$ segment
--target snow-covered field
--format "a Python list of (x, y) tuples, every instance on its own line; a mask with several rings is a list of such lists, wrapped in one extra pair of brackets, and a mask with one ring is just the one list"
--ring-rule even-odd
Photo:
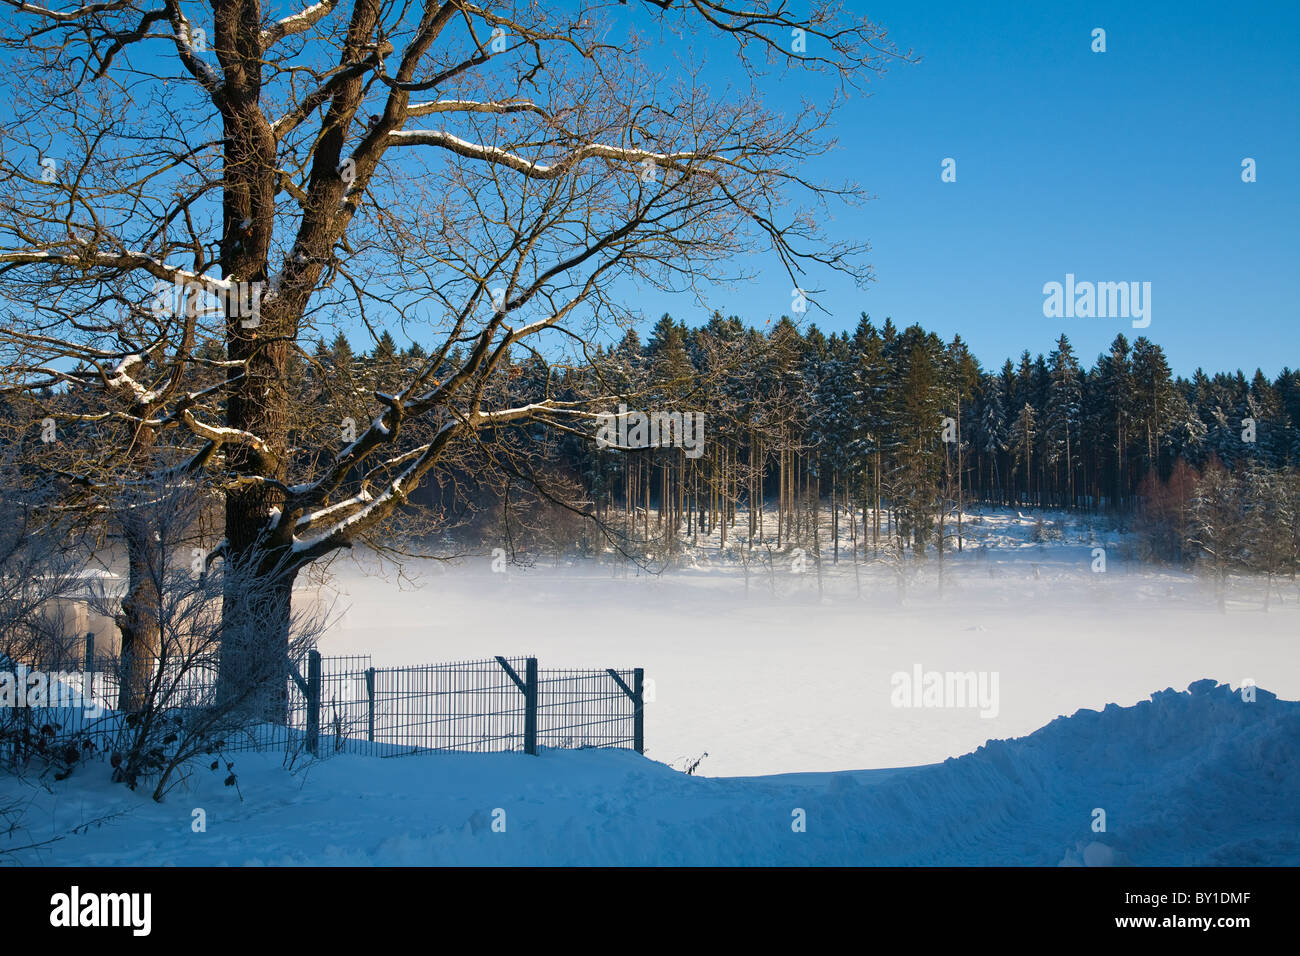
[[(706, 545), (691, 551), (689, 565), (654, 576), (596, 562), (493, 572), (491, 558), (408, 568), (408, 579), (335, 562), (338, 623), (322, 644), (324, 654), (368, 653), (381, 666), (532, 653), (547, 667), (643, 667), (654, 688), (646, 719), (647, 757), (610, 751), (440, 755), (389, 759), (337, 756), (291, 773), (276, 754), (236, 754), (237, 792), (204, 767), (159, 806), (108, 782), (107, 767), (91, 764), (46, 792), (0, 777), (0, 793), (29, 799), (25, 838), (64, 837), (18, 861), (62, 864), (503, 863), (566, 864), (1300, 864), (1300, 634), (1300, 590), (1290, 581), (1278, 583), (1265, 609), (1261, 582), (1234, 581), (1225, 615), (1202, 579), (1133, 563), (1125, 536), (1077, 523), (1046, 546), (1030, 541), (1034, 520), (1010, 512), (968, 524), (965, 553), (944, 560), (942, 587), (934, 557), (903, 583), (891, 566), (824, 565), (820, 589), (814, 563), (785, 557), (744, 568)], [(981, 701), (903, 694), (902, 677), (968, 673), (985, 695)], [(191, 828), (196, 808), (206, 811), (206, 832)], [(1097, 571), (1096, 547), (1106, 548), (1105, 572)], [(1093, 831), (1097, 810), (1105, 811), (1106, 831)], [(706, 753), (693, 777), (679, 770)]]
[[(1074, 527), (1062, 541), (1040, 546), (1029, 541), (1034, 522), (1010, 511), (967, 525), (966, 552), (945, 558), (942, 595), (934, 555), (901, 598), (896, 571), (880, 565), (861, 568), (861, 597), (847, 552), (837, 568), (825, 563), (821, 599), (811, 559), (798, 574), (790, 557), (776, 557), (775, 581), (765, 565), (751, 565), (748, 595), (742, 569), (705, 548), (694, 551), (696, 567), (624, 578), (624, 568), (586, 563), (560, 569), (548, 564), (493, 574), (489, 557), (455, 566), (425, 564), (409, 569), (414, 581), (364, 574), (347, 560), (336, 564), (339, 625), (321, 644), (324, 654), (372, 653), (377, 667), (531, 653), (546, 667), (643, 667), (655, 690), (645, 718), (648, 756), (677, 765), (708, 752), (697, 773), (724, 776), (908, 766), (965, 754), (989, 739), (1025, 735), (1078, 708), (1135, 703), (1155, 691), (1209, 677), (1238, 686), (1247, 678), (1287, 699), (1300, 699), (1300, 589), (1286, 581), (1265, 612), (1259, 583), (1235, 582), (1227, 615), (1219, 613), (1209, 584), (1189, 574), (1156, 570), (1124, 560), (1124, 536)], [(982, 673), (997, 679), (997, 715), (981, 716), (981, 708), (909, 708), (893, 706), (893, 675), (925, 671)], [(1105, 572), (1093, 572), (1097, 546), (1107, 547)]]
[[(1300, 706), (1257, 690), (1255, 702), (1207, 681), (1184, 693), (1164, 692), (1134, 707), (1077, 713), (1020, 740), (991, 742), (970, 755), (923, 768), (750, 778), (704, 778), (686, 775), (626, 751), (552, 751), (535, 758), (519, 754), (457, 754), (389, 759), (339, 756), (292, 775), (273, 754), (236, 755), (240, 795), (204, 768), (162, 805), (90, 775), (33, 798), (30, 838), (56, 833), (105, 815), (121, 814), (22, 861), (80, 865), (495, 864), (582, 865), (838, 864), (843, 865), (1217, 865), (1300, 864)], [(1105, 811), (1105, 833), (1092, 830), (1098, 809)], [(195, 810), (204, 810), (206, 830), (194, 832)]]

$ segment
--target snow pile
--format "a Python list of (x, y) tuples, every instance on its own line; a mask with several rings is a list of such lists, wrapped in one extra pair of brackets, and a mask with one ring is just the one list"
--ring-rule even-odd
[[(1257, 688), (1255, 701), (1206, 679), (1179, 693), (1167, 689), (1132, 707), (1077, 712), (1020, 739), (990, 741), (972, 753), (937, 764), (906, 769), (723, 778), (692, 777), (629, 752), (588, 750), (523, 754), (443, 755), (389, 759), (340, 756), (316, 764), (305, 775), (287, 772), (276, 754), (235, 755), (240, 793), (222, 785), (223, 774), (200, 770), (162, 806), (107, 783), (99, 767), (86, 768), (48, 793), (31, 793), (28, 840), (109, 816), (108, 822), (62, 840), (21, 862), (100, 865), (461, 864), (779, 864), (1272, 865), (1300, 865), (1300, 706)], [(1093, 832), (1096, 809), (1105, 810), (1106, 832)], [(16, 784), (0, 779), (0, 804)]]

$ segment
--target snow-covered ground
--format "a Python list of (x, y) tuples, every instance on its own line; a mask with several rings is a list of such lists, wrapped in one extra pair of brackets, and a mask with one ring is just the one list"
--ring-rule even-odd
[[(532, 653), (547, 667), (644, 667), (653, 688), (646, 719), (647, 756), (611, 751), (438, 755), (389, 759), (338, 756), (290, 773), (276, 754), (236, 754), (238, 792), (204, 767), (159, 806), (108, 781), (107, 767), (92, 763), (46, 792), (0, 776), (0, 795), (29, 799), (25, 838), (64, 837), (21, 861), (96, 864), (394, 863), (688, 864), (803, 863), (844, 864), (1300, 864), (1300, 632), (1300, 589), (1291, 581), (1277, 583), (1265, 609), (1262, 581), (1233, 581), (1226, 615), (1203, 579), (1136, 564), (1127, 536), (1074, 518), (1064, 519), (1061, 540), (1033, 543), (1034, 518), (1003, 511), (968, 523), (964, 554), (930, 559), (903, 579), (886, 563), (855, 567), (846, 552), (819, 577), (810, 556), (784, 555), (743, 565), (708, 541), (690, 551), (685, 566), (655, 576), (595, 561), (493, 572), (491, 558), (411, 567), (402, 579), (373, 564), (334, 563), (337, 624), (321, 644), (324, 654), (370, 654), (379, 667)], [(934, 676), (968, 675), (984, 700), (921, 693)], [(206, 832), (191, 828), (198, 807), (206, 811)], [(1105, 811), (1106, 831), (1093, 831), (1097, 810)], [(705, 754), (694, 776), (679, 771)]]
[[(1254, 702), (1208, 680), (1182, 693), (1164, 691), (1133, 707), (1078, 712), (1019, 740), (991, 742), (967, 756), (920, 768), (749, 778), (704, 778), (684, 774), (626, 751), (551, 751), (534, 758), (520, 754), (456, 754), (388, 759), (339, 755), (295, 775), (273, 754), (237, 754), (238, 793), (204, 768), (162, 805), (89, 774), (57, 784), (55, 794), (35, 793), (26, 836), (36, 840), (109, 815), (108, 821), (22, 857), (22, 862), (93, 865), (480, 864), (594, 865), (827, 864), (854, 865), (1214, 865), (1300, 864), (1300, 705), (1258, 690)], [(1098, 809), (1105, 812), (1105, 832), (1093, 831)], [(16, 785), (0, 778), (0, 799)], [(195, 832), (199, 808), (207, 828)]]
[[(847, 550), (838, 567), (825, 562), (821, 598), (813, 562), (777, 555), (774, 576), (763, 563), (751, 563), (748, 594), (743, 569), (706, 547), (693, 551), (694, 567), (629, 577), (624, 568), (587, 562), (557, 568), (543, 560), (530, 569), (493, 573), (490, 556), (454, 566), (423, 564), (409, 569), (413, 581), (364, 574), (347, 560), (335, 564), (339, 625), (321, 643), (324, 654), (370, 653), (378, 667), (532, 653), (544, 667), (644, 667), (655, 694), (646, 716), (647, 755), (678, 766), (707, 752), (697, 773), (724, 776), (891, 767), (930, 763), (969, 752), (989, 739), (1026, 735), (1060, 715), (1113, 703), (1133, 704), (1154, 691), (1208, 677), (1237, 686), (1249, 679), (1287, 699), (1300, 698), (1300, 589), (1286, 581), (1265, 613), (1260, 583), (1235, 581), (1227, 615), (1218, 611), (1210, 585), (1193, 575), (1145, 567), (1125, 558), (1126, 536), (1072, 524), (1062, 541), (1040, 546), (1030, 541), (1035, 521), (1011, 510), (966, 525), (966, 551), (945, 558), (941, 594), (934, 554), (901, 594), (897, 572), (882, 564), (860, 568), (861, 593)], [(894, 674), (933, 671), (997, 675), (998, 713), (981, 717), (981, 708), (909, 708), (893, 706)], [(1106, 571), (1095, 571), (1094, 547), (1106, 547)]]

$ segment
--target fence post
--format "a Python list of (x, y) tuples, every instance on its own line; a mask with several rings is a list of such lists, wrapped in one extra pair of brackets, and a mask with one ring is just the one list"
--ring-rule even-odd
[(306, 737), (306, 749), (313, 755), (317, 755), (319, 746), (320, 718), (322, 687), (321, 655), (317, 650), (310, 650), (308, 654)]
[(87, 632), (85, 636), (85, 659), (84, 670), (85, 674), (90, 674), (94, 672), (95, 650), (95, 637), (94, 632)]
[(537, 755), (537, 728), (539, 688), (538, 667), (537, 658), (529, 657), (526, 661), (525, 690), (524, 749), (526, 754)]
[(643, 668), (635, 668), (634, 673), (634, 683), (633, 687), (634, 693), (634, 747), (637, 753), (644, 754), (644, 672)]
[(630, 689), (614, 668), (607, 668), (606, 672), (622, 692), (632, 701), (634, 706), (633, 719), (633, 741), (636, 752), (644, 755), (644, 699), (643, 695), (644, 673), (643, 668), (635, 668), (633, 672), (633, 685)]
[(375, 670), (373, 666), (366, 670), (365, 674), (368, 702), (368, 740), (373, 743), (375, 739)]

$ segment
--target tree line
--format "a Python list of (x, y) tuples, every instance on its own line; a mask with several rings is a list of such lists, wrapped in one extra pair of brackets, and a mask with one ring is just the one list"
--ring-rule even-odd
[[(1247, 476), (1288, 475), (1300, 456), (1300, 373), (1285, 367), (1272, 381), (1260, 371), (1172, 374), (1162, 348), (1144, 336), (1131, 342), (1122, 334), (1087, 368), (1063, 333), (1047, 356), (1025, 352), (994, 370), (984, 370), (959, 335), (947, 342), (916, 324), (903, 329), (862, 316), (853, 332), (827, 334), (784, 317), (765, 330), (717, 313), (694, 328), (665, 314), (643, 339), (632, 329), (615, 344), (594, 346), (583, 363), (560, 363), (532, 353), (507, 357), (489, 386), (504, 403), (540, 398), (592, 412), (701, 413), (706, 424), (702, 451), (689, 455), (665, 434), (657, 447), (601, 448), (591, 423), (549, 418), (487, 430), (444, 479), (413, 494), (404, 518), (443, 536), (462, 526), (461, 543), (544, 541), (559, 548), (598, 549), (599, 530), (620, 543), (657, 541), (666, 552), (707, 535), (771, 541), (779, 548), (811, 542), (827, 513), (836, 556), (844, 543), (877, 551), (894, 543), (923, 552), (942, 540), (959, 549), (963, 510), (978, 505), (1048, 508), (1139, 517), (1148, 556), (1184, 562), (1196, 553), (1188, 526), (1157, 526), (1173, 500), (1189, 508), (1201, 474), (1221, 469)], [(328, 432), (365, 419), (367, 396), (393, 387), (428, 355), (418, 343), (400, 349), (389, 331), (381, 331), (368, 351), (356, 351), (344, 334), (320, 340), (292, 374), (299, 412), (295, 445), (308, 451), (328, 446)], [(438, 375), (451, 376), (465, 356), (452, 349)], [(1286, 480), (1268, 478), (1275, 492)]]

